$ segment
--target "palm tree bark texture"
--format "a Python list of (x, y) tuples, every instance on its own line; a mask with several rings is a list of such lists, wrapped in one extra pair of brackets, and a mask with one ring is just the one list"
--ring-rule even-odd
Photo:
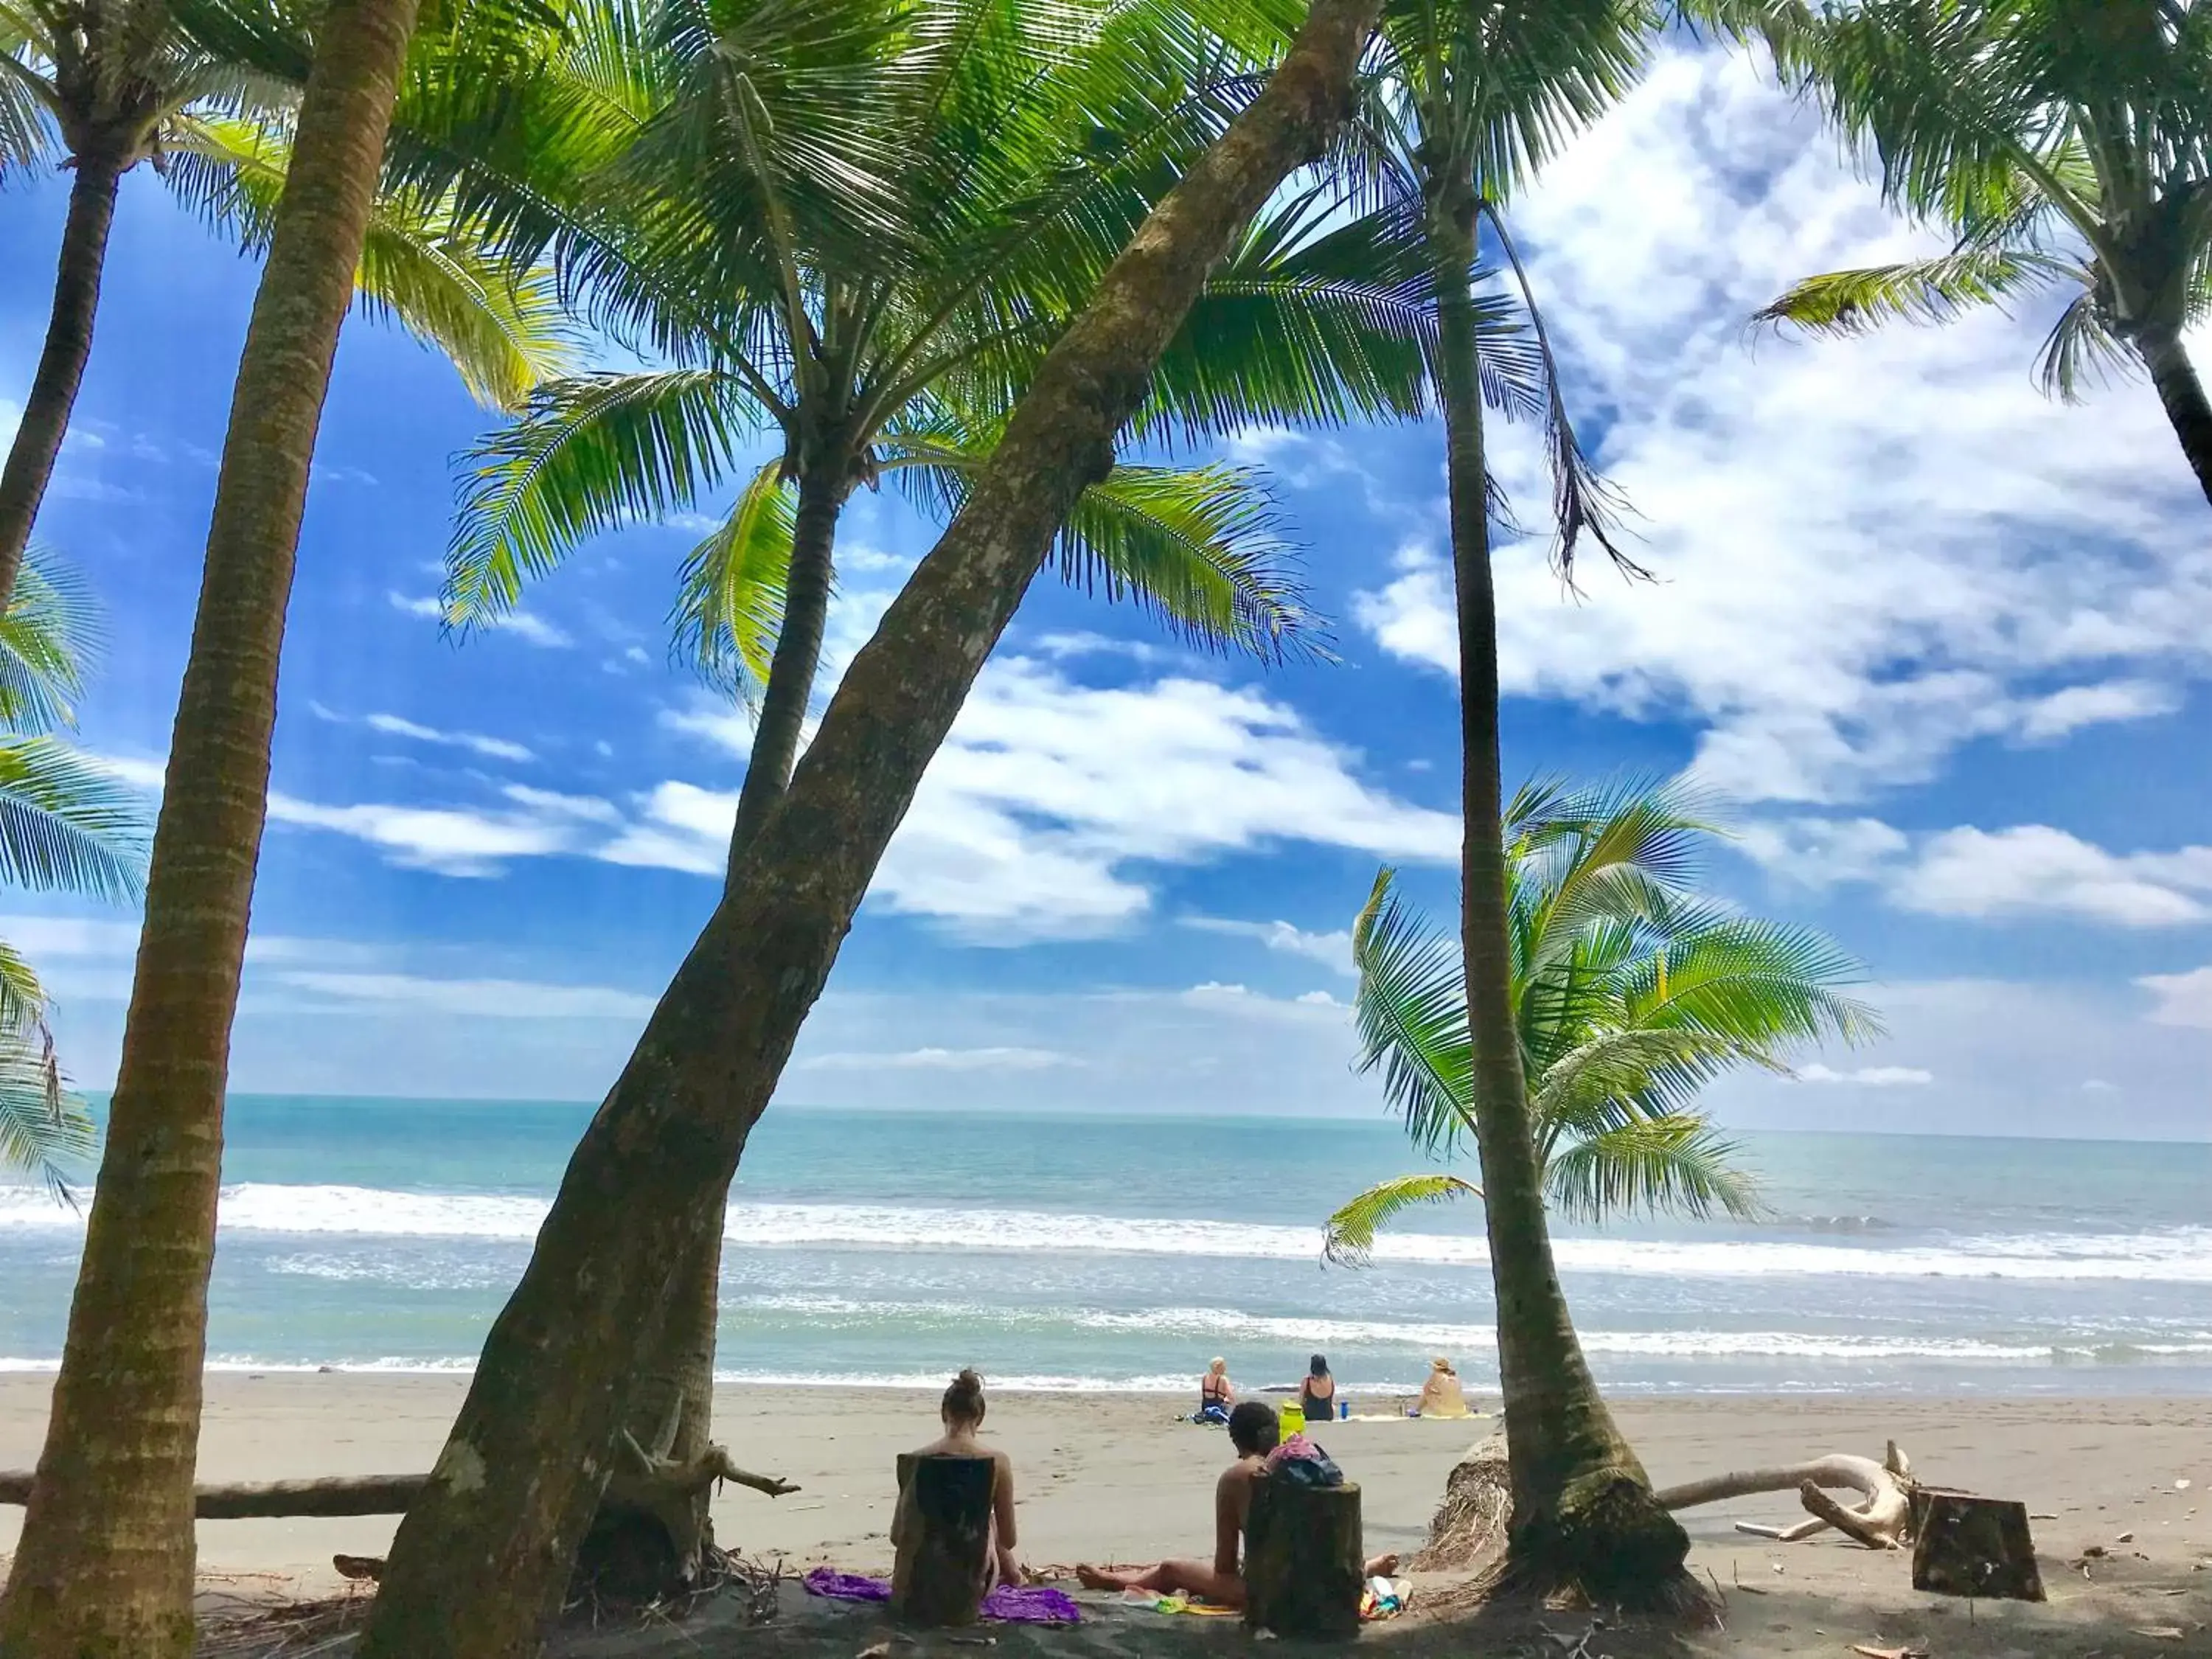
[(1440, 398), (1447, 431), (1449, 497), (1461, 664), (1463, 761), (1462, 939), (1474, 1068), (1474, 1097), (1497, 1318), (1514, 1507), (1503, 1572), (1507, 1584), (1541, 1590), (1574, 1584), (1601, 1603), (1680, 1604), (1694, 1589), (1683, 1570), (1688, 1537), (1652, 1497), (1647, 1475), (1611, 1419), (1582, 1352), (1556, 1273), (1514, 1017), (1499, 755), (1498, 664), (1472, 284), (1478, 204), (1470, 176), (1431, 174), (1426, 206), (1437, 293)]
[(678, 1268), (721, 1224), (723, 1194), (882, 854), (966, 694), (1083, 489), (1111, 471), (1115, 435), (1140, 404), (1152, 367), (1237, 233), (1295, 167), (1317, 158), (1349, 111), (1354, 75), (1380, 0), (1315, 0), (1297, 39), (1264, 90), (1150, 215), (1046, 361), (968, 501), (854, 661), (783, 800), (742, 856), (735, 879), (669, 987), (632, 1056), (574, 1152), (522, 1281), (495, 1322), (428, 1488), (399, 1527), (359, 1659), (519, 1659), (535, 1651), (609, 1468), (623, 1380), (640, 1362)]
[(180, 1659), (193, 1649), (193, 1487), (228, 1048), (265, 808), (279, 656), (313, 452), (339, 331), (349, 303), (417, 0), (331, 0), (301, 106), (292, 169), (241, 356), (210, 532), (202, 588), (152, 854), (146, 913), (106, 1139), (44, 1449), (0, 1615), (0, 1650), (12, 1659)]
[(2177, 331), (2161, 329), (2141, 332), (2133, 343), (2146, 365), (2166, 415), (2196, 477), (2208, 500), (2212, 501), (2212, 404)]
[(58, 262), (54, 297), (44, 346), (0, 478), (0, 611), (4, 611), (13, 594), (34, 523), (63, 445), (91, 349), (104, 261), (121, 177), (136, 158), (133, 154), (87, 145), (77, 152)]

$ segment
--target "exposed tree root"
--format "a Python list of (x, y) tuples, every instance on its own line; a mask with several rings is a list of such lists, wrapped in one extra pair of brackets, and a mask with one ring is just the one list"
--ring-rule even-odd
[[(1812, 1518), (1784, 1528), (1737, 1522), (1738, 1531), (1787, 1542), (1800, 1541), (1833, 1526), (1869, 1549), (1896, 1549), (1910, 1540), (1911, 1530), (1911, 1494), (1916, 1486), (1909, 1460), (1894, 1442), (1889, 1442), (1883, 1462), (1848, 1455), (1833, 1455), (1796, 1465), (1739, 1472), (1666, 1489), (1656, 1494), (1657, 1502), (1670, 1511), (1756, 1493), (1796, 1492)], [(1848, 1508), (1826, 1495), (1827, 1489), (1849, 1489), (1862, 1494), (1862, 1503)]]

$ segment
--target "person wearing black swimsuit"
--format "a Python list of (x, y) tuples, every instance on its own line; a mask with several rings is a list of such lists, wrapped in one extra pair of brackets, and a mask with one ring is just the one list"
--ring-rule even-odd
[(1310, 1357), (1309, 1374), (1301, 1384), (1300, 1404), (1308, 1425), (1334, 1419), (1337, 1413), (1335, 1385), (1324, 1355), (1316, 1352)]

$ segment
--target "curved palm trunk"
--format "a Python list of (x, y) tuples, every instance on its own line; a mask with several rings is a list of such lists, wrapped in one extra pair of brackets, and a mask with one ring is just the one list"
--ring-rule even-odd
[(2161, 331), (2142, 335), (2136, 343), (2172, 428), (2208, 501), (2212, 501), (2212, 404), (2177, 332)]
[(78, 155), (58, 259), (54, 297), (43, 349), (0, 479), (0, 611), (4, 611), (12, 595), (28, 540), (61, 448), (90, 352), (105, 258), (120, 179), (126, 167), (123, 158), (89, 151)]
[(516, 1659), (534, 1650), (605, 1475), (620, 1401), (616, 1384), (641, 1361), (641, 1336), (657, 1322), (676, 1269), (720, 1223), (726, 1188), (884, 851), (982, 665), (1083, 489), (1111, 470), (1115, 435), (1140, 404), (1152, 367), (1235, 234), (1295, 166), (1316, 157), (1347, 111), (1354, 73), (1380, 0), (1314, 0), (1305, 27), (1267, 87), (1149, 216), (1044, 363), (969, 500), (853, 663), (779, 809), (767, 818), (728, 891), (658, 1006), (629, 1062), (578, 1146), (522, 1280), (491, 1330), (463, 1408), (423, 1495), (400, 1525), (357, 1659)]
[(192, 1650), (193, 1485), (228, 1054), (265, 804), (281, 643), (313, 449), (337, 342), (351, 293), (416, 0), (331, 0), (301, 106), (292, 168), (241, 357), (149, 878), (144, 924), (108, 1129), (46, 1439), (0, 1616), (0, 1650), (13, 1659), (180, 1659)]
[(822, 649), (833, 577), (833, 549), (836, 523), (850, 489), (841, 460), (801, 475), (783, 613), (736, 814), (729, 856), (729, 875), (734, 878), (739, 858), (787, 787), (797, 757)]
[(1614, 1425), (1588, 1369), (1556, 1273), (1515, 1019), (1499, 757), (1498, 665), (1475, 316), (1469, 276), (1475, 253), (1475, 200), (1470, 185), (1447, 183), (1433, 191), (1428, 234), (1438, 290), (1440, 398), (1447, 431), (1449, 513), (1460, 649), (1463, 761), (1462, 936), (1468, 1013), (1474, 1052), (1474, 1097), (1514, 1505), (1504, 1572), (1513, 1580), (1540, 1589), (1577, 1583), (1603, 1603), (1677, 1600), (1688, 1538), (1652, 1498), (1644, 1469)]
[[(782, 619), (733, 825), (725, 891), (733, 888), (743, 854), (789, 785), (818, 667), (832, 586), (835, 528), (848, 493), (839, 463), (801, 477)], [(678, 1430), (669, 1455), (688, 1463), (701, 1455), (710, 1443), (722, 1230), (718, 1224), (702, 1231), (673, 1276), (668, 1304), (646, 1362), (632, 1376), (627, 1425), (640, 1444), (650, 1446), (673, 1410)], [(657, 1519), (625, 1517), (604, 1504), (580, 1551), (583, 1571), (593, 1574), (599, 1553), (626, 1559), (627, 1530), (636, 1524), (657, 1533)], [(702, 1489), (695, 1500), (702, 1539), (712, 1542), (708, 1490)], [(670, 1561), (674, 1590), (696, 1577), (696, 1559)]]

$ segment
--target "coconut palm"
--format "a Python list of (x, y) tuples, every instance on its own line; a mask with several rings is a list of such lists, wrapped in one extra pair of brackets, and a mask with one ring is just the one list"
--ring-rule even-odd
[[(183, 5), (165, 0), (0, 0), (0, 173), (54, 164), (70, 172), (70, 191), (46, 342), (0, 478), (0, 606), (11, 590), (65, 434), (91, 349), (104, 260), (121, 178), (143, 162), (150, 163), (182, 198), (259, 252), (286, 168), (295, 88), (251, 45), (287, 21), (273, 6), (258, 19), (219, 4)], [(543, 277), (511, 276), (477, 240), (460, 233), (450, 198), (399, 189), (380, 202), (359, 276), (365, 304), (396, 319), (455, 362), (473, 394), (499, 407), (515, 408), (531, 385), (567, 366), (567, 331)]]
[[(125, 903), (136, 901), (143, 885), (148, 822), (141, 797), (72, 750), (57, 732), (74, 724), (74, 708), (98, 642), (94, 611), (82, 580), (33, 548), (0, 625), (0, 881), (33, 890), (74, 892)], [(33, 967), (15, 947), (0, 941), (0, 1164), (36, 1174), (58, 1200), (69, 1198), (68, 1179), (97, 1145), (91, 1122), (78, 1098), (67, 1091), (49, 1025), (49, 997)]]
[(1040, 364), (964, 504), (843, 677), (781, 805), (767, 819), (574, 1153), (522, 1279), (494, 1324), (439, 1468), (396, 1534), (359, 1659), (525, 1651), (555, 1607), (617, 1439), (623, 1380), (642, 1361), (671, 1292), (669, 1267), (721, 1225), (727, 1185), (877, 866), (932, 757), (1082, 491), (1109, 467), (1117, 436), (1139, 410), (1149, 376), (1243, 227), (1289, 175), (1334, 134), (1377, 9), (1375, 0), (1312, 0), (1307, 23), (1279, 69), (1220, 138), (1192, 160)]
[(1617, 504), (1581, 453), (1504, 210), (1540, 163), (1633, 82), (1663, 9), (1645, 0), (1486, 0), (1444, 8), (1424, 0), (1389, 0), (1347, 158), (1352, 175), (1419, 254), (1438, 317), (1432, 375), (1443, 420), (1459, 657), (1463, 787), (1462, 962), (1473, 1042), (1468, 1097), (1481, 1159), (1514, 1510), (1500, 1577), (1539, 1590), (1571, 1585), (1605, 1602), (1671, 1603), (1699, 1595), (1683, 1571), (1687, 1535), (1653, 1499), (1645, 1473), (1610, 1417), (1576, 1338), (1551, 1251), (1540, 1161), (1516, 1025), (1509, 878), (1498, 771), (1498, 677), (1491, 523), (1499, 503), (1486, 458), (1485, 399), (1515, 409), (1493, 382), (1506, 358), (1481, 336), (1476, 254), (1486, 240), (1498, 249), (1528, 310), (1541, 391), (1522, 410), (1543, 421), (1551, 465), (1558, 563), (1568, 574), (1584, 540), (1594, 540), (1626, 572), (1640, 574), (1615, 544), (1609, 521)]
[(2184, 344), (2184, 333), (2212, 309), (2212, 9), (2163, 0), (1831, 0), (1787, 57), (1847, 135), (1870, 142), (1886, 200), (1953, 240), (1940, 256), (1811, 276), (1759, 313), (1761, 319), (1832, 334), (1854, 334), (1889, 320), (1943, 321), (1977, 307), (2007, 307), (2045, 292), (2068, 298), (2039, 356), (2045, 388), (2071, 402), (2088, 382), (2115, 371), (2147, 370), (2197, 482), (2212, 499), (2212, 406)]
[[(332, 0), (321, 13), (288, 179), (247, 331), (217, 483), (202, 587), (153, 846), (143, 932), (107, 1132), (43, 1450), (0, 1611), (0, 1649), (15, 1659), (76, 1659), (91, 1653), (182, 1659), (194, 1650), (192, 1483), (199, 1423), (208, 1279), (212, 1262), (227, 1063), (266, 799), (281, 643), (310, 467), (331, 364), (374, 212), (389, 122), (416, 19), (415, 0)], [(471, 15), (455, 7), (441, 26), (465, 30)]]
[[(1199, 58), (1174, 35), (1208, 7), (1074, 3), (1035, 8), (940, 0), (893, 24), (867, 0), (829, 9), (785, 57), (783, 73), (857, 131), (829, 135), (868, 165), (842, 197), (823, 198), (805, 126), (783, 131), (786, 155), (736, 126), (726, 77), (757, 58), (728, 45), (782, 9), (726, 0), (717, 9), (669, 3), (637, 25), (651, 65), (623, 114), (634, 134), (593, 177), (568, 182), (580, 228), (550, 231), (626, 325), (678, 362), (664, 368), (580, 377), (541, 387), (526, 419), (491, 436), (469, 458), (446, 587), (448, 621), (463, 629), (491, 620), (593, 534), (694, 511), (735, 481), (735, 502), (683, 565), (674, 611), (679, 653), (712, 682), (751, 703), (757, 725), (730, 842), (731, 870), (788, 782), (811, 704), (835, 574), (836, 526), (854, 491), (888, 479), (925, 509), (949, 518), (961, 507), (1042, 353), (1183, 160), (1225, 121), (1235, 40), (1214, 35)], [(1376, 266), (1369, 229), (1323, 223), (1328, 191), (1306, 189), (1243, 236), (1161, 369), (1138, 434), (1209, 434), (1243, 423), (1405, 416), (1420, 408), (1425, 311), (1404, 295), (1402, 272)], [(1062, 580), (1139, 604), (1190, 644), (1273, 658), (1305, 647), (1314, 630), (1258, 478), (1237, 467), (1121, 465), (1088, 489), (1058, 538)], [(676, 1401), (675, 1456), (704, 1449), (710, 1409), (718, 1237), (687, 1267), (654, 1374), (639, 1380), (634, 1429), (649, 1444)], [(764, 465), (746, 464), (764, 428), (779, 453)], [(726, 252), (742, 232), (759, 243), (741, 259)], [(580, 80), (601, 56), (576, 44)]]
[[(1516, 1025), (1545, 1192), (1554, 1210), (1586, 1222), (1638, 1211), (1752, 1218), (1759, 1202), (1734, 1147), (1694, 1106), (1698, 1092), (1718, 1074), (1747, 1065), (1783, 1072), (1791, 1049), (1828, 1038), (1852, 1042), (1879, 1030), (1874, 1013), (1840, 989), (1862, 976), (1859, 966), (1815, 931), (1753, 919), (1698, 896), (1689, 886), (1696, 841), (1714, 827), (1680, 787), (1632, 784), (1571, 793), (1552, 785), (1524, 787), (1504, 814)], [(1448, 1157), (1474, 1134), (1472, 1054), (1460, 952), (1400, 897), (1390, 870), (1380, 872), (1353, 932), (1364, 1070), (1382, 1072), (1386, 1093), (1417, 1146)], [(1326, 1249), (1335, 1259), (1364, 1260), (1379, 1228), (1408, 1206), (1480, 1194), (1471, 1182), (1431, 1171), (1383, 1182), (1355, 1197), (1329, 1218)]]

